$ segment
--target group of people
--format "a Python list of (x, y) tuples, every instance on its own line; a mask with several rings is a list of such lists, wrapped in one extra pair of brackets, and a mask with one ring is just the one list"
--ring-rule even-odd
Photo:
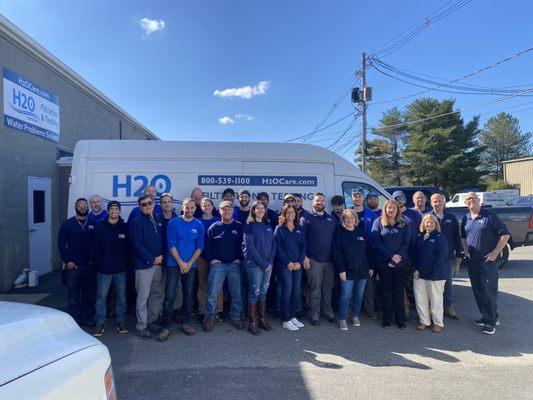
[(444, 208), (445, 198), (440, 194), (431, 195), (429, 208), (424, 193), (418, 191), (413, 197), (415, 208), (406, 208), (405, 194), (398, 190), (379, 208), (379, 196), (356, 188), (351, 191), (353, 207), (346, 209), (343, 195), (331, 197), (332, 214), (326, 212), (326, 196), (322, 193), (314, 193), (310, 210), (303, 209), (301, 195), (286, 193), (279, 214), (269, 208), (269, 195), (265, 192), (258, 193), (255, 201), (246, 188), (236, 193), (230, 188), (226, 189), (218, 207), (196, 187), (181, 203), (180, 216), (176, 212), (172, 195), (166, 192), (158, 197), (156, 187), (148, 186), (125, 222), (121, 217), (121, 203), (111, 200), (103, 211), (100, 196), (78, 199), (75, 204), (76, 215), (62, 223), (58, 239), (58, 248), (65, 266), (64, 272), (69, 291), (69, 311), (77, 323), (94, 327), (93, 334), (98, 337), (104, 333), (110, 290), (113, 286), (116, 328), (119, 333), (129, 332), (124, 319), (128, 308), (136, 311), (136, 335), (145, 340), (155, 334), (158, 341), (167, 341), (178, 309), (181, 329), (187, 336), (196, 333), (191, 320), (196, 312), (205, 332), (210, 332), (226, 315), (234, 328), (243, 329), (246, 315), (250, 334), (257, 335), (273, 329), (267, 318), (267, 299), (281, 315), (282, 327), (294, 332), (304, 327), (303, 318), (307, 313), (311, 326), (321, 325), (321, 318), (338, 325), (341, 330), (348, 330), (348, 320), (352, 326), (360, 326), (360, 313), (364, 310), (370, 319), (378, 319), (376, 303), (380, 302), (383, 328), (395, 323), (399, 329), (405, 329), (413, 300), (419, 317), (418, 330), (432, 329), (436, 334), (444, 328), (444, 316), (459, 319), (453, 305), (453, 277), (463, 258), (467, 263), (473, 291), (482, 318), (473, 322), (482, 327), (482, 333), (493, 334), (499, 322), (496, 307), (498, 285), (497, 258), (509, 238), (509, 233), (496, 214), (482, 208), (476, 193), (468, 193), (465, 202), (469, 210), (461, 222)]

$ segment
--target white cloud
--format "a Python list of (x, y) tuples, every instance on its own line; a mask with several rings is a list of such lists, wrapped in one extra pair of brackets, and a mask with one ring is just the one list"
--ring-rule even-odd
[(247, 114), (235, 114), (235, 119), (243, 119), (247, 121), (250, 121), (255, 119), (255, 116)]
[(141, 27), (144, 31), (146, 36), (154, 32), (165, 29), (166, 25), (165, 21), (161, 20), (157, 20), (151, 19), (145, 17), (141, 19), (139, 23)]
[(257, 85), (253, 86), (247, 86), (236, 88), (230, 88), (222, 90), (215, 90), (213, 94), (214, 96), (223, 97), (239, 97), (245, 99), (250, 99), (255, 96), (260, 95), (264, 95), (270, 86), (270, 81), (260, 81)]
[(225, 116), (218, 119), (218, 120), (220, 124), (225, 125), (230, 124), (234, 124), (235, 122), (235, 120), (227, 116)]

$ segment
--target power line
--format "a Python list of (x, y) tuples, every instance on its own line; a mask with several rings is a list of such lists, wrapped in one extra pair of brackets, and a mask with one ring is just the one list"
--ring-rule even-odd
[(353, 116), (352, 112), (350, 112), (350, 113), (344, 116), (332, 123), (322, 128), (315, 130), (314, 131), (304, 135), (287, 140), (285, 141), (287, 142), (291, 142), (306, 138), (311, 136), (318, 132), (322, 131), (346, 119), (351, 116)]
[(352, 121), (350, 123), (339, 137), (326, 148), (331, 149), (349, 132), (349, 131), (355, 124), (356, 120), (359, 115), (356, 115)]
[[(382, 104), (402, 100), (424, 94), (434, 90), (438, 90), (442, 87), (450, 87), (454, 83), (473, 76), (493, 68), (520, 56), (533, 50), (533, 46), (518, 52), (504, 59), (498, 61), (488, 66), (479, 69), (448, 82), (440, 83), (436, 86), (432, 88), (429, 88), (409, 82), (397, 77), (395, 77), (381, 70), (373, 64), (371, 66), (381, 73), (390, 77), (412, 85), (425, 88), (426, 90), (393, 99), (376, 102), (372, 104)], [(378, 59), (374, 59), (374, 62), (383, 67), (394, 71), (395, 67), (389, 65)], [(480, 93), (483, 94), (491, 94), (489, 93)], [(443, 92), (447, 90), (439, 90)], [(503, 93), (495, 93), (499, 95)], [(453, 92), (456, 93), (463, 93), (461, 92)], [(472, 93), (464, 93), (467, 94), (474, 94)]]
[[(433, 24), (450, 15), (462, 8), (473, 0), (459, 0), (450, 5), (451, 1), (449, 1), (442, 6), (427, 17), (422, 20), (400, 34), (371, 51), (374, 54), (379, 54), (382, 58), (387, 56), (400, 49), (426, 29)], [(387, 45), (392, 42), (393, 44)]]
[(465, 109), (461, 109), (421, 119), (412, 121), (408, 121), (403, 123), (384, 126), (379, 128), (375, 128), (372, 130), (377, 131), (400, 127), (409, 125), (420, 122), (423, 122), (445, 116), (451, 115), (465, 111), (478, 108), (487, 105), (499, 102), (524, 94), (528, 93), (533, 92), (533, 88), (529, 88), (529, 89), (516, 93), (508, 95), (504, 97), (492, 100), (487, 102), (476, 104), (472, 106)]

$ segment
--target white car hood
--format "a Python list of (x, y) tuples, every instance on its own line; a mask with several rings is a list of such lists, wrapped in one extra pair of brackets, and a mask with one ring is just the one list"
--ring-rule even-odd
[(101, 343), (80, 329), (73, 319), (67, 313), (44, 307), (26, 304), (0, 301), (0, 386), (64, 357), (88, 347), (98, 345)]

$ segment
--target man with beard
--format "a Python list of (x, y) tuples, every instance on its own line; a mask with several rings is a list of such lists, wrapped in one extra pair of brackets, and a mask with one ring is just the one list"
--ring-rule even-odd
[(339, 195), (336, 195), (331, 198), (330, 202), (332, 207), (332, 215), (335, 219), (340, 226), (342, 223), (342, 214), (345, 208), (344, 200), (343, 196)]
[(168, 223), (167, 234), (168, 253), (167, 258), (165, 296), (162, 319), (162, 329), (157, 339), (159, 341), (166, 341), (170, 335), (170, 326), (172, 321), (174, 300), (178, 283), (181, 282), (183, 295), (182, 318), (181, 330), (187, 335), (194, 335), (196, 330), (190, 325), (194, 286), (196, 275), (196, 261), (204, 247), (204, 225), (194, 217), (196, 207), (193, 198), (185, 198), (182, 204), (183, 215), (173, 219)]
[(240, 205), (234, 207), (234, 213), (233, 218), (239, 222), (244, 226), (249, 215), (250, 207), (250, 198), (251, 196), (249, 191), (245, 189), (241, 189), (238, 193), (238, 200)]
[(112, 283), (113, 284), (116, 297), (116, 328), (119, 334), (123, 334), (127, 333), (128, 329), (125, 323), (126, 301), (126, 282), (127, 270), (131, 256), (131, 248), (129, 238), (129, 233), (127, 225), (120, 216), (121, 204), (117, 201), (110, 201), (107, 206), (108, 218), (104, 220), (96, 226), (95, 235), (95, 243), (96, 255), (98, 260), (97, 273), (96, 316), (96, 326), (93, 332), (93, 336), (101, 336), (105, 331), (106, 304), (106, 299)]
[(95, 326), (94, 320), (96, 284), (96, 272), (94, 266), (94, 233), (97, 222), (88, 217), (89, 205), (85, 198), (79, 198), (75, 203), (75, 209), (76, 215), (63, 222), (58, 235), (58, 250), (64, 265), (68, 289), (69, 305), (69, 313), (79, 325)]
[(89, 200), (89, 202), (91, 210), (89, 213), (89, 217), (90, 217), (98, 222), (101, 222), (106, 219), (108, 215), (107, 211), (102, 209), (102, 201), (100, 196), (98, 195), (93, 195)]
[(376, 214), (376, 217), (380, 217), (382, 212), (382, 211), (379, 207), (379, 198), (377, 194), (371, 192), (367, 195), (366, 204), (368, 209), (369, 209)]
[(304, 214), (300, 219), (300, 224), (307, 243), (306, 248), (306, 255), (303, 266), (306, 273), (310, 297), (310, 304), (311, 324), (315, 326), (320, 325), (319, 317), (321, 311), (329, 322), (337, 322), (331, 304), (335, 275), (331, 253), (333, 237), (337, 226), (337, 224), (333, 217), (325, 211), (325, 195), (322, 193), (315, 193), (312, 202), (312, 211)]
[[(157, 191), (156, 187), (152, 185), (147, 185), (143, 193), (149, 195), (154, 205), (153, 211), (154, 215), (160, 215), (162, 212), (161, 206), (156, 203)], [(138, 215), (141, 215), (141, 210), (139, 206), (138, 206), (131, 210), (127, 221), (129, 227), (131, 223)]]

